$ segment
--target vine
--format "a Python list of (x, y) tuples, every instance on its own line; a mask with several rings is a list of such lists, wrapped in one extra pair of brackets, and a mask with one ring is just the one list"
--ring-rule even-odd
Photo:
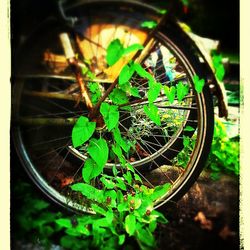
[[(79, 192), (91, 202), (89, 207), (96, 215), (79, 217), (75, 226), (73, 226), (69, 218), (62, 218), (57, 221), (58, 225), (66, 230), (67, 236), (61, 239), (61, 243), (68, 248), (72, 247), (68, 241), (68, 237), (75, 236), (83, 239), (93, 237), (93, 246), (103, 249), (117, 249), (117, 247), (123, 245), (127, 237), (134, 237), (139, 245), (141, 249), (150, 249), (155, 247), (155, 239), (153, 235), (158, 223), (167, 223), (166, 219), (160, 212), (153, 210), (154, 203), (163, 196), (171, 187), (170, 183), (154, 187), (145, 186), (142, 180), (143, 176), (133, 167), (127, 159), (130, 151), (136, 150), (135, 142), (130, 141), (123, 137), (119, 127), (120, 111), (122, 109), (131, 111), (132, 108), (129, 102), (130, 97), (137, 98), (142, 98), (138, 88), (130, 84), (131, 77), (136, 74), (148, 83), (147, 100), (148, 104), (143, 104), (143, 112), (156, 126), (160, 126), (162, 121), (161, 115), (155, 102), (163, 93), (167, 98), (170, 105), (177, 99), (180, 104), (189, 92), (189, 85), (181, 81), (175, 82), (171, 82), (171, 86), (164, 86), (159, 82), (137, 62), (130, 60), (121, 70), (118, 80), (118, 84), (108, 96), (108, 101), (102, 103), (100, 107), (100, 115), (103, 122), (102, 129), (106, 130), (109, 136), (102, 136), (101, 132), (98, 137), (96, 131), (98, 124), (94, 121), (90, 121), (88, 117), (80, 116), (74, 126), (72, 132), (72, 143), (75, 148), (86, 145), (86, 153), (87, 157), (82, 170), (82, 178), (83, 182), (72, 184), (71, 189), (76, 192)], [(139, 44), (134, 44), (125, 48), (119, 39), (115, 39), (109, 45), (107, 49), (106, 61), (110, 67), (116, 64), (118, 61), (123, 60), (130, 54), (143, 49), (143, 46)], [(94, 82), (88, 84), (92, 102), (96, 104), (100, 98), (102, 91), (100, 85)], [(195, 90), (201, 94), (205, 82), (204, 80), (195, 75), (193, 79)], [(108, 175), (103, 172), (109, 158), (113, 159), (117, 164), (112, 167), (112, 175)], [(189, 147), (190, 144), (189, 137), (185, 137), (183, 141), (184, 147)], [(153, 24), (143, 24), (148, 26)], [(73, 249), (78, 249), (75, 245)]]

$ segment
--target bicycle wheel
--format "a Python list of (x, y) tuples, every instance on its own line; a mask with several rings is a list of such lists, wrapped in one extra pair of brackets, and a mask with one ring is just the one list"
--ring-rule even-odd
[[(135, 72), (130, 80), (130, 85), (138, 90), (137, 95), (127, 97), (130, 104), (131, 109), (127, 110), (120, 106), (119, 128), (122, 135), (131, 145), (126, 157), (135, 170), (141, 177), (145, 185), (152, 187), (166, 183), (171, 183), (171, 189), (156, 202), (155, 207), (159, 207), (170, 200), (175, 200), (185, 193), (196, 179), (202, 169), (209, 151), (213, 132), (213, 109), (211, 96), (208, 87), (204, 86), (203, 91), (198, 94), (195, 90), (193, 78), (195, 74), (203, 78), (198, 59), (194, 56), (187, 42), (178, 39), (179, 35), (169, 28), (156, 33), (150, 50), (141, 60), (141, 64), (148, 73), (164, 86), (178, 88), (179, 82), (181, 87), (186, 89), (183, 97), (180, 90), (172, 101), (162, 90), (154, 103), (160, 115), (160, 124), (156, 125), (145, 112), (143, 107), (147, 104), (149, 85), (147, 81)], [(24, 46), (20, 55), (16, 60), (15, 77), (12, 94), (12, 101), (13, 139), (20, 158), (26, 170), (35, 183), (50, 199), (67, 208), (89, 212), (88, 201), (83, 199), (70, 189), (70, 184), (81, 181), (81, 170), (87, 157), (86, 145), (76, 148), (72, 146), (71, 134), (73, 125), (79, 116), (88, 116), (88, 110), (83, 102), (79, 98), (79, 88), (65, 58), (63, 50), (59, 40), (59, 34), (66, 29), (56, 22), (52, 22), (30, 38)], [(68, 14), (78, 17), (71, 40), (72, 45), (81, 64), (87, 64), (94, 78), (86, 77), (85, 81), (97, 88), (100, 95), (118, 75), (121, 69), (132, 57), (133, 53), (124, 61), (108, 68), (106, 60), (107, 46), (117, 38), (126, 47), (135, 43), (143, 43), (151, 30), (142, 26), (145, 21), (157, 21), (159, 17), (155, 9), (138, 4), (117, 1), (99, 2), (93, 2), (85, 4), (80, 4), (68, 9)], [(105, 127), (96, 129), (94, 136), (111, 140), (110, 132)], [(115, 158), (110, 156), (104, 170), (105, 174), (110, 174), (110, 170), (113, 166), (120, 167)], [(113, 103), (114, 99), (110, 96), (104, 102)], [(95, 102), (96, 94), (91, 101)]]

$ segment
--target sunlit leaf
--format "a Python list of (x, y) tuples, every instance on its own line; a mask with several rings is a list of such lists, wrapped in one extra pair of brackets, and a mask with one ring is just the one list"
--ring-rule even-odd
[(141, 23), (141, 27), (151, 29), (155, 28), (157, 26), (157, 22), (155, 21), (145, 21)]
[(127, 173), (125, 174), (123, 174), (124, 179), (128, 182), (129, 185), (133, 184), (132, 183), (132, 176), (130, 172), (131, 171), (127, 171)]
[(60, 218), (60, 219), (55, 220), (56, 223), (61, 226), (67, 228), (72, 228), (71, 220), (69, 219), (64, 218)]
[(113, 103), (117, 105), (124, 104), (128, 103), (129, 100), (125, 92), (122, 90), (118, 88), (114, 88), (112, 92), (110, 93), (109, 97), (112, 101)]
[(176, 90), (175, 86), (167, 87), (169, 86), (163, 86), (163, 88), (164, 92), (168, 99), (171, 105), (173, 103), (175, 99)]
[(125, 234), (121, 234), (123, 235), (119, 235), (118, 245), (119, 243), (119, 245), (123, 245), (123, 244), (125, 241)]
[(114, 138), (117, 144), (127, 153), (129, 150), (131, 146), (131, 144), (126, 140), (122, 138), (120, 131), (118, 127), (116, 127), (112, 130), (114, 137)]
[(119, 114), (118, 107), (114, 105), (110, 105), (107, 103), (102, 102), (104, 103), (101, 104), (100, 111), (103, 117), (105, 123), (109, 131), (110, 131), (118, 124), (119, 120)]
[(222, 55), (218, 54), (215, 52), (212, 57), (213, 63), (213, 65), (215, 69), (215, 73), (217, 78), (221, 81), (223, 80), (225, 74), (225, 70), (224, 66), (222, 62)]
[(104, 192), (104, 197), (107, 198), (109, 197), (111, 201), (110, 204), (107, 204), (111, 207), (116, 207), (116, 201), (117, 195), (115, 190), (109, 190)]
[(190, 132), (196, 130), (194, 128), (190, 126), (186, 126), (184, 129), (184, 131)]
[(84, 183), (76, 183), (71, 186), (71, 189), (74, 191), (78, 191), (80, 192), (89, 199), (92, 200), (97, 201), (101, 203), (103, 202), (103, 191), (101, 190), (99, 190), (92, 186), (88, 184)]
[(160, 116), (159, 113), (158, 109), (153, 103), (149, 103), (149, 105), (148, 106), (144, 105), (144, 107), (143, 105), (144, 111), (149, 118), (154, 122), (155, 122), (156, 125), (160, 126), (161, 124)]
[(125, 55), (135, 51), (142, 50), (144, 47), (140, 44), (135, 43), (129, 46), (123, 50), (123, 55)]
[(88, 147), (87, 150), (89, 154), (96, 163), (99, 168), (100, 168), (99, 171), (102, 171), (104, 166), (106, 163), (108, 159), (109, 153), (109, 149), (106, 140), (102, 138), (98, 139), (99, 140), (92, 138), (94, 139), (91, 139)]
[(145, 78), (146, 78), (150, 81), (153, 82), (154, 80), (153, 76), (148, 72), (138, 63), (135, 63), (130, 67), (134, 67), (133, 68), (137, 73), (140, 77)]
[(84, 166), (82, 170), (82, 175), (83, 179), (86, 183), (90, 183), (91, 180), (96, 177), (101, 173), (103, 169), (102, 167), (100, 168), (93, 159), (89, 158), (85, 161), (85, 162)]
[(154, 210), (152, 210), (151, 213), (151, 215), (157, 217), (157, 221), (164, 224), (168, 223), (168, 221), (162, 213), (158, 211)]
[(128, 82), (131, 78), (134, 72), (135, 71), (133, 67), (130, 67), (128, 64), (124, 66), (121, 71), (119, 75), (118, 82), (119, 85), (123, 85)]
[(86, 117), (81, 116), (77, 121), (74, 126), (72, 132), (72, 142), (74, 147), (76, 147), (80, 146), (90, 139), (94, 132), (96, 127), (96, 123), (94, 122), (89, 122), (88, 118)]
[(183, 136), (183, 145), (184, 147), (188, 147), (190, 143), (190, 138), (186, 136)]
[(119, 178), (116, 178), (117, 183), (116, 186), (122, 190), (125, 191), (127, 190), (127, 188), (122, 179), (118, 177)]
[(111, 66), (115, 64), (122, 56), (123, 54), (124, 48), (119, 39), (114, 39), (109, 45), (107, 49), (107, 53), (106, 58), (108, 65)]
[(106, 216), (107, 213), (108, 212), (99, 206), (95, 204), (91, 204), (91, 209), (92, 207), (93, 211), (99, 214)]
[(102, 177), (101, 176), (100, 181), (104, 184), (105, 188), (109, 189), (113, 189), (115, 187), (115, 183), (113, 181), (109, 180), (104, 177)]
[(160, 198), (167, 193), (168, 189), (169, 190), (171, 186), (171, 184), (167, 183), (166, 184), (157, 186), (154, 190), (154, 191), (150, 196), (150, 200), (151, 198), (153, 202), (154, 201)]
[(155, 101), (159, 95), (161, 90), (161, 83), (156, 82), (152, 81), (154, 82), (149, 82), (148, 100), (151, 103)]
[(189, 89), (188, 85), (184, 84), (180, 81), (177, 85), (176, 87), (177, 93), (177, 98), (179, 102), (183, 100), (184, 97), (188, 94), (189, 90)]
[(130, 236), (134, 234), (135, 233), (136, 225), (136, 219), (134, 215), (132, 214), (130, 214), (126, 216), (125, 221), (125, 229), (126, 231)]
[(195, 84), (195, 91), (196, 89), (197, 93), (201, 93), (205, 84), (205, 80), (203, 79), (199, 79), (199, 78), (196, 74), (193, 78), (194, 86)]

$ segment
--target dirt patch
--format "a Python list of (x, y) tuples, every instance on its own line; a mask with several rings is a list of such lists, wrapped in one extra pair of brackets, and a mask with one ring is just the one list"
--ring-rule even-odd
[(159, 245), (159, 249), (174, 249), (183, 250), (190, 249), (194, 250), (207, 249), (240, 249), (239, 240), (239, 183), (237, 177), (223, 176), (218, 180), (215, 181), (203, 176), (199, 178), (190, 190), (179, 202), (170, 204), (168, 207), (161, 210), (169, 220), (168, 224), (160, 227), (158, 231)]

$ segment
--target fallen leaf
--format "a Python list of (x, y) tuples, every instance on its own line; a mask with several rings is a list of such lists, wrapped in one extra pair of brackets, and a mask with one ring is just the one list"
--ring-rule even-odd
[(211, 231), (213, 227), (213, 224), (211, 220), (207, 219), (204, 213), (202, 212), (198, 212), (198, 213), (194, 219), (194, 221), (199, 222), (202, 229), (208, 230)]

